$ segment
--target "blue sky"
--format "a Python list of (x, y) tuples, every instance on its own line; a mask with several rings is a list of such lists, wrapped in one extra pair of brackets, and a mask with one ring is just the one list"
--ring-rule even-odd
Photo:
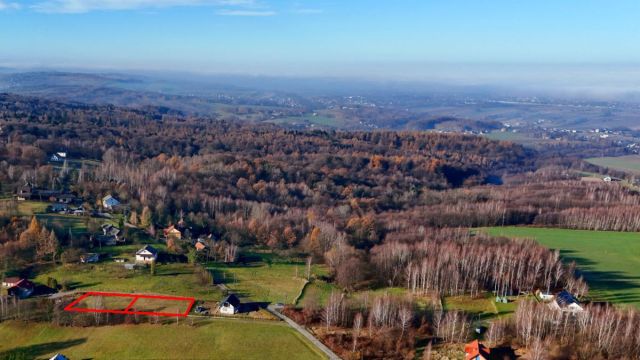
[(437, 76), (438, 71), (425, 69), (446, 69), (453, 76), (461, 64), (491, 65), (494, 70), (526, 64), (556, 64), (560, 67), (590, 64), (640, 64), (640, 1), (636, 0), (357, 0), (26, 0), (0, 0), (0, 64), (11, 66), (41, 66), (50, 67), (169, 70), (216, 73), (237, 73), (287, 75), (348, 75), (410, 78), (416, 74)]

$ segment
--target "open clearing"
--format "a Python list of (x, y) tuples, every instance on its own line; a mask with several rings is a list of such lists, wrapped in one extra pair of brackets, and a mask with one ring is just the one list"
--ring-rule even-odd
[[(189, 264), (175, 263), (156, 265), (156, 275), (150, 275), (149, 271), (144, 268), (136, 270), (126, 270), (123, 265), (107, 259), (97, 264), (73, 264), (44, 269), (40, 270), (35, 278), (36, 282), (46, 284), (49, 276), (55, 279), (61, 284), (66, 281), (72, 290), (87, 291), (98, 291), (132, 293), (160, 294), (173, 296), (194, 297), (199, 300), (216, 301), (221, 297), (220, 291), (215, 287), (200, 284), (193, 272), (193, 268)], [(142, 245), (129, 245), (116, 247), (103, 248), (100, 252), (110, 254), (115, 257), (127, 257), (132, 260), (136, 250)], [(159, 250), (163, 246), (157, 246)]]
[(610, 157), (592, 158), (585, 160), (592, 164), (611, 169), (626, 171), (634, 173), (640, 174), (640, 155), (631, 155), (627, 156), (615, 157)]
[[(218, 263), (210, 263), (208, 268), (213, 271), (217, 283), (223, 283), (233, 292), (252, 301), (293, 304), (302, 291), (306, 281), (306, 266), (304, 261), (294, 261), (289, 259), (279, 258), (273, 254), (267, 253), (251, 253), (247, 255), (253, 260), (245, 263), (227, 265)], [(312, 265), (312, 276), (326, 275), (327, 271), (325, 267), (320, 265)]]
[(183, 325), (127, 325), (81, 328), (59, 327), (45, 324), (10, 322), (0, 323), (0, 358), (42, 358), (47, 359), (59, 352), (72, 359), (90, 358), (95, 359), (286, 359), (290, 360), (323, 359), (323, 355), (304, 338), (285, 324), (280, 322), (264, 322), (233, 320), (208, 320), (195, 326)]
[(590, 294), (593, 299), (622, 304), (632, 304), (640, 308), (640, 233), (629, 233), (541, 228), (520, 227), (484, 228), (490, 235), (517, 238), (533, 238), (549, 248), (560, 250), (563, 258), (567, 261), (575, 261), (590, 286)]

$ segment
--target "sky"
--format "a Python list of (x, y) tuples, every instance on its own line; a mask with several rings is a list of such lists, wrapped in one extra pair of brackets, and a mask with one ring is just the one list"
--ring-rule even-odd
[(525, 73), (544, 74), (549, 79), (562, 75), (569, 81), (587, 78), (595, 84), (604, 78), (631, 84), (629, 73), (633, 75), (633, 81), (640, 79), (640, 0), (297, 0), (0, 0), (0, 66), (62, 68), (168, 70), (201, 73), (231, 73), (298, 76), (347, 76), (402, 79), (497, 79)]

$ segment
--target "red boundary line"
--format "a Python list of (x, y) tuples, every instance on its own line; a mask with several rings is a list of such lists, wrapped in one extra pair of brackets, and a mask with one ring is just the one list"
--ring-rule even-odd
[[(195, 303), (195, 298), (180, 297), (156, 295), (144, 295), (117, 293), (95, 292), (87, 292), (72, 302), (64, 308), (65, 311), (74, 312), (97, 313), (110, 313), (117, 314), (140, 315), (162, 316), (173, 317), (187, 317)], [(140, 299), (153, 299), (179, 301), (188, 302), (187, 310), (183, 313), (146, 312), (144, 311), (130, 311), (130, 308)], [(118, 297), (131, 298), (132, 300), (127, 307), (123, 310), (98, 309), (80, 308), (74, 307), (77, 305), (83, 300), (91, 296)]]

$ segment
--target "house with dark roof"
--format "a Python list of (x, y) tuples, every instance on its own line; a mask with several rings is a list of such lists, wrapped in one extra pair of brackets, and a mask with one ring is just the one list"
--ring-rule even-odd
[(55, 355), (48, 360), (68, 360), (68, 358), (67, 357), (63, 355), (58, 353), (58, 354)]
[(583, 311), (583, 308), (575, 297), (570, 293), (566, 290), (564, 290), (559, 293), (555, 295), (553, 302), (549, 303), (551, 307), (557, 310), (574, 313)]
[(102, 227), (103, 234), (98, 235), (94, 238), (102, 245), (109, 246), (114, 246), (119, 243), (123, 243), (127, 240), (122, 236), (123, 232), (118, 228), (110, 224), (104, 224)]
[(63, 193), (63, 194), (53, 196), (53, 200), (56, 202), (64, 204), (70, 204), (76, 201), (77, 197), (72, 194), (67, 193)]
[(465, 345), (465, 360), (487, 360), (491, 358), (491, 350), (482, 344), (477, 340)]
[(221, 300), (219, 306), (219, 313), (227, 315), (233, 315), (240, 312), (240, 308), (241, 304), (240, 299), (234, 294), (230, 294)]
[(154, 262), (157, 261), (158, 253), (156, 249), (149, 245), (145, 245), (144, 247), (136, 252), (136, 263), (138, 263), (149, 264)]
[(28, 280), (22, 279), (13, 286), (9, 288), (7, 292), (11, 296), (17, 297), (21, 299), (27, 298), (34, 292), (35, 288), (34, 284)]

